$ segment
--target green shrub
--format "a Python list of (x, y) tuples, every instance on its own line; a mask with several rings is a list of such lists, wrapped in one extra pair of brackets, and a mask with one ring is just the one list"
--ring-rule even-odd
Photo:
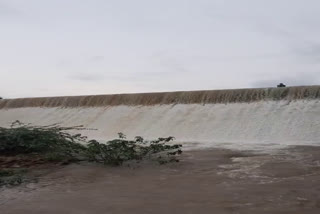
[(48, 126), (34, 126), (17, 121), (12, 124), (10, 128), (6, 128), (0, 127), (0, 155), (25, 155), (36, 154), (42, 156), (46, 161), (85, 160), (94, 161), (110, 165), (121, 165), (123, 162), (133, 160), (139, 161), (144, 159), (157, 157), (156, 159), (161, 164), (174, 161), (178, 161), (177, 156), (182, 153), (181, 149), (182, 145), (178, 144), (169, 144), (175, 137), (159, 138), (153, 141), (145, 141), (142, 137), (138, 136), (133, 140), (126, 140), (124, 133), (118, 133), (119, 138), (105, 143), (100, 143), (95, 140), (88, 141), (86, 136), (79, 134), (70, 134), (70, 131), (84, 130), (83, 126), (66, 127), (62, 127), (56, 124)]
[(157, 159), (161, 164), (173, 161), (179, 162), (177, 158), (176, 160), (176, 155), (183, 153), (181, 149), (182, 145), (177, 144), (169, 145), (167, 143), (173, 140), (173, 137), (163, 138), (159, 138), (153, 141), (146, 141), (140, 136), (135, 137), (135, 140), (126, 140), (124, 133), (118, 133), (119, 139), (112, 140), (105, 143), (105, 144), (97, 142), (96, 140), (90, 140), (88, 146), (87, 153), (89, 160), (99, 162), (110, 165), (121, 165), (127, 161), (134, 160), (139, 161), (148, 158), (152, 158), (154, 154), (157, 154)]
[(11, 176), (15, 173), (11, 170), (3, 169), (2, 169), (0, 169), (0, 177), (4, 177)]
[(21, 184), (24, 180), (23, 174), (27, 173), (26, 172), (26, 170), (22, 169), (24, 170), (18, 169), (14, 170), (4, 169), (0, 169), (0, 187), (3, 186), (15, 186)]
[(80, 135), (81, 134), (73, 135), (68, 133), (67, 131), (72, 130), (79, 130), (83, 128), (81, 126), (71, 127), (62, 127), (57, 125), (43, 126), (32, 126), (29, 124), (24, 124), (18, 121), (12, 123), (11, 128), (6, 128), (0, 127), (0, 155), (13, 155), (30, 154), (34, 153), (39, 154), (58, 153), (60, 156), (69, 157), (74, 157), (86, 148), (78, 142), (85, 142), (87, 138)]

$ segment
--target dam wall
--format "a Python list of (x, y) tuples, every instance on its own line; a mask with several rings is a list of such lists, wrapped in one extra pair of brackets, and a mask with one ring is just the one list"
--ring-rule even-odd
[(118, 132), (124, 132), (129, 139), (139, 135), (149, 139), (153, 139), (159, 137), (174, 136), (176, 141), (191, 145), (208, 146), (234, 144), (257, 144), (261, 143), (276, 144), (320, 144), (320, 86), (306, 86), (302, 87), (256, 89), (221, 90), (184, 92), (174, 92), (131, 94), (62, 97), (40, 98), (28, 98), (0, 100), (0, 126), (8, 126), (15, 120), (36, 125), (48, 125), (58, 123), (64, 126), (82, 125), (87, 128), (97, 130), (83, 130), (82, 133), (92, 138), (103, 141), (116, 138)]

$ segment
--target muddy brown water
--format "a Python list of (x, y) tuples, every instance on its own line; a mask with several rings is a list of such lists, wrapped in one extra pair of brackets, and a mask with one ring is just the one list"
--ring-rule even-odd
[(7, 214), (53, 214), (60, 213), (64, 214), (123, 213), (149, 213), (153, 214), (174, 213), (216, 213), (220, 214), (229, 213), (244, 213), (249, 214), (270, 213), (274, 214), (283, 213), (293, 214), (320, 213), (320, 147), (302, 146), (296, 146), (267, 153), (244, 151), (235, 151), (223, 149), (214, 149), (185, 152), (181, 158), (181, 162), (176, 164), (158, 165), (154, 163), (143, 163), (136, 165), (117, 167), (107, 167), (85, 163), (71, 165), (53, 169), (39, 178), (39, 182), (26, 184), (19, 187), (0, 190), (0, 214)]

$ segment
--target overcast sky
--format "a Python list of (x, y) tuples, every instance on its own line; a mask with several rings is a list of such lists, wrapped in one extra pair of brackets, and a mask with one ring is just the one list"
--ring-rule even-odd
[(273, 86), (280, 82), (290, 85), (320, 84), (320, 0), (314, 0), (0, 0), (0, 96), (8, 98), (21, 97), (94, 94), (122, 93), (232, 88), (243, 88)]

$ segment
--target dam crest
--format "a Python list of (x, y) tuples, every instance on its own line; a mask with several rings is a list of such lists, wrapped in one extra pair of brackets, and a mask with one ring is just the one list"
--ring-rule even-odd
[(300, 87), (220, 90), (204, 91), (175, 92), (105, 95), (58, 97), (8, 99), (0, 100), (0, 126), (8, 126), (15, 120), (36, 125), (48, 125), (58, 123), (64, 126), (82, 125), (88, 129), (98, 129), (94, 131), (83, 130), (82, 134), (95, 139), (103, 141), (116, 138), (118, 132), (123, 132), (130, 138), (141, 135), (147, 139), (154, 139), (159, 137), (174, 136), (178, 142), (199, 147), (209, 147), (232, 144), (236, 146), (266, 144), (291, 145), (320, 144), (320, 86), (302, 86)]

